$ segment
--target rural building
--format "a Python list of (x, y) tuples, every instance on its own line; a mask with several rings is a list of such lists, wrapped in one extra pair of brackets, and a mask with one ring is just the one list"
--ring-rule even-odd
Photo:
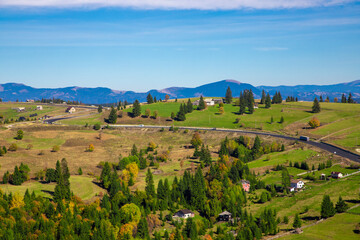
[(204, 103), (205, 102), (207, 106), (214, 106), (215, 105), (215, 101), (214, 103), (213, 99), (204, 99)]
[(74, 113), (76, 111), (74, 107), (68, 107), (66, 110), (66, 112), (70, 113)]
[(18, 107), (14, 109), (18, 112), (24, 112), (25, 111), (25, 107)]
[(232, 214), (230, 212), (226, 211), (225, 211), (221, 213), (220, 213), (218, 217), (218, 220), (221, 221), (227, 221), (231, 220)]
[(254, 109), (258, 109), (258, 103), (255, 103), (254, 108)]
[(214, 103), (217, 104), (224, 103), (224, 100), (222, 99), (213, 99)]
[(331, 172), (331, 177), (334, 178), (342, 178), (343, 176), (344, 175), (340, 172)]
[(250, 190), (250, 182), (245, 180), (241, 180), (241, 184), (245, 192), (249, 192)]
[(290, 192), (294, 192), (296, 188), (292, 187), (288, 187), (289, 191)]
[(191, 211), (187, 209), (182, 209), (184, 210), (181, 210), (177, 212), (173, 215), (173, 218), (181, 218), (186, 219), (190, 217), (191, 218), (195, 216), (195, 214)]
[(36, 110), (43, 110), (43, 108), (40, 104), (40, 106), (36, 106)]
[(26, 102), (33, 103), (34, 103), (34, 100), (30, 99), (27, 99)]
[(290, 187), (292, 188), (299, 189), (303, 188), (304, 184), (304, 182), (300, 180), (291, 180)]

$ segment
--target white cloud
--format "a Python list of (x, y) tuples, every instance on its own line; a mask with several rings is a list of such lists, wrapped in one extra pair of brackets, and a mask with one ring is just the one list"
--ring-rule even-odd
[(0, 7), (40, 7), (77, 8), (91, 8), (114, 7), (128, 8), (145, 9), (188, 9), (211, 10), (249, 9), (276, 9), (299, 8), (304, 8), (324, 6), (340, 5), (359, 0), (0, 0)]

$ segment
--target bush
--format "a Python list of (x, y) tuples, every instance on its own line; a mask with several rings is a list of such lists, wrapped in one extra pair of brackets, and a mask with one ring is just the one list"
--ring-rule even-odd
[(53, 147), (51, 151), (54, 152), (58, 152), (60, 149), (61, 148), (57, 145), (53, 146)]
[(81, 167), (79, 167), (78, 172), (79, 175), (82, 175), (83, 173)]
[(88, 148), (85, 150), (88, 152), (93, 152), (94, 150), (95, 149), (93, 144), (90, 144)]
[(24, 133), (21, 129), (17, 131), (17, 134), (16, 139), (18, 140), (22, 140), (24, 136)]
[(8, 149), (10, 151), (17, 151), (18, 147), (17, 144), (13, 143), (13, 145), (12, 143)]
[(32, 144), (28, 144), (26, 148), (26, 150), (30, 150), (34, 147), (33, 146)]
[(320, 126), (320, 121), (315, 117), (314, 117), (307, 123), (309, 124), (311, 128), (316, 128)]
[(100, 123), (96, 123), (93, 128), (95, 129), (93, 130), (100, 130), (101, 126)]

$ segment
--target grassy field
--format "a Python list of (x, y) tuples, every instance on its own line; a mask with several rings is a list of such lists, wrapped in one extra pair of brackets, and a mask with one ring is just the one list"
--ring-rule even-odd
[[(75, 195), (79, 197), (83, 200), (89, 200), (101, 192), (105, 193), (105, 190), (101, 188), (92, 182), (94, 179), (86, 176), (74, 176), (74, 175), (70, 177), (70, 183), (71, 189)], [(37, 181), (28, 181), (20, 186), (16, 186), (8, 184), (0, 185), (0, 188), (4, 190), (6, 193), (13, 192), (17, 192), (22, 195), (24, 194), (27, 188), (30, 192), (34, 191), (38, 195), (46, 197), (51, 198), (56, 185), (55, 183), (45, 184), (41, 183)]]
[[(2, 102), (4, 103), (0, 103), (0, 116), (3, 116), (3, 119), (14, 119), (21, 117), (26, 117), (26, 118), (30, 116), (30, 114), (34, 114), (36, 113), (39, 115), (35, 117), (37, 118), (41, 117), (45, 115), (51, 115), (64, 114), (65, 112), (66, 106), (45, 105), (41, 105), (43, 106), (43, 110), (36, 110), (37, 103), (8, 103)], [(25, 112), (18, 112), (14, 109), (12, 108), (16, 108), (18, 107), (23, 107), (27, 108)]]
[(310, 149), (305, 150), (299, 149), (293, 149), (288, 151), (282, 152), (272, 153), (265, 155), (262, 157), (256, 160), (249, 163), (248, 164), (249, 168), (259, 168), (269, 166), (275, 166), (279, 164), (283, 164), (287, 163), (287, 165), (290, 161), (295, 162), (295, 161), (300, 162), (308, 159), (308, 158), (317, 154), (318, 153)]
[(316, 225), (304, 229), (302, 234), (294, 234), (284, 237), (278, 239), (295, 240), (314, 240), (331, 239), (335, 240), (339, 239), (346, 240), (350, 240), (359, 239), (359, 234), (354, 233), (355, 225), (360, 222), (360, 215), (356, 215), (347, 213), (340, 214), (336, 214), (335, 216), (328, 219)]

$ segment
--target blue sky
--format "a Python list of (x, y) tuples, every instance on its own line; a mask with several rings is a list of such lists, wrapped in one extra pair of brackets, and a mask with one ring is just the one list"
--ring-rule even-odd
[(22, 83), (36, 87), (62, 87), (75, 85), (85, 87), (108, 87), (119, 90), (146, 91), (150, 89), (160, 89), (173, 86), (182, 86), (191, 87), (224, 79), (233, 79), (255, 85), (329, 84), (360, 79), (360, 1), (295, 0), (291, 1), (279, 0), (255, 1), (243, 0), (224, 1), (206, 0), (179, 1), (159, 0), (155, 1), (147, 0), (141, 1), (112, 0), (103, 5), (101, 0), (51, 1), (0, 0), (0, 83), (11, 82)]

